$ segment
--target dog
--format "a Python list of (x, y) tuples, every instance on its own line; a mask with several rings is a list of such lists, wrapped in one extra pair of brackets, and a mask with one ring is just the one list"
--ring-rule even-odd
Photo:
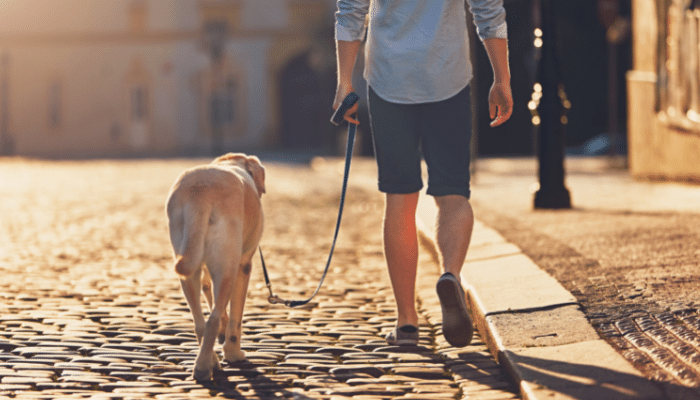
[[(193, 316), (196, 336), (200, 346), (192, 377), (198, 380), (211, 380), (214, 370), (221, 369), (218, 357), (213, 347), (218, 334), (219, 342), (223, 343), (224, 359), (229, 362), (245, 361), (245, 354), (241, 349), (241, 332), (243, 311), (251, 269), (251, 261), (262, 234), (264, 222), (261, 197), (265, 190), (265, 170), (258, 158), (239, 153), (229, 153), (215, 159), (211, 164), (195, 167), (187, 170), (178, 177), (169, 194), (166, 206), (170, 238), (174, 250), (175, 272), (179, 275), (182, 289)], [(205, 323), (200, 300), (200, 294), (203, 290), (211, 312)], [(230, 319), (225, 309), (230, 304)]]

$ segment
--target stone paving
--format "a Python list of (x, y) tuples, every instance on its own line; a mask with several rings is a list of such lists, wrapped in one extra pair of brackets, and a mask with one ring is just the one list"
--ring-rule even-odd
[[(242, 344), (249, 360), (229, 365), (211, 382), (196, 382), (190, 376), (197, 349), (191, 317), (174, 272), (163, 207), (169, 187), (181, 170), (210, 160), (154, 160), (55, 162), (0, 158), (0, 398), (146, 398), (169, 399), (222, 397), (226, 398), (361, 399), (515, 399), (515, 390), (478, 337), (468, 348), (455, 349), (446, 344), (440, 332), (441, 314), (434, 288), (439, 272), (429, 251), (422, 251), (418, 292), (421, 319), (419, 347), (388, 347), (383, 337), (394, 325), (394, 303), (381, 249), (381, 196), (366, 183), (374, 173), (372, 160), (355, 160), (341, 233), (331, 269), (321, 292), (309, 306), (292, 310), (266, 303), (268, 294), (256, 259), (245, 311)], [(275, 292), (285, 299), (302, 299), (314, 290), (327, 257), (338, 204), (342, 168), (338, 159), (303, 165), (267, 163), (267, 195), (263, 196), (267, 227), (262, 242)]]

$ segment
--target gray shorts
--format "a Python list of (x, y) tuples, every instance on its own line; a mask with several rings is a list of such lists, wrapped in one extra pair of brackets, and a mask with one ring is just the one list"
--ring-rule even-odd
[(397, 104), (382, 99), (370, 87), (368, 91), (368, 105), (376, 159), (378, 167), (379, 190), (386, 193), (405, 194), (421, 191), (423, 185), (421, 174), (421, 156), (425, 159), (428, 169), (428, 186), (427, 193), (433, 196), (458, 195), (470, 198), (470, 168), (471, 116), (471, 103), (469, 85), (455, 96), (439, 102), (414, 104)]

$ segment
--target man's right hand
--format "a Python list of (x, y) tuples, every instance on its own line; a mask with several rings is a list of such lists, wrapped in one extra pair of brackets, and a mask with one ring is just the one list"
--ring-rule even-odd
[[(345, 98), (349, 93), (354, 92), (352, 85), (338, 85), (333, 105), (333, 109), (336, 110), (340, 105)], [(356, 103), (345, 113), (344, 120), (354, 124), (359, 125), (359, 121), (355, 118), (352, 117), (356, 115), (358, 108), (358, 103)]]
[[(352, 83), (352, 76), (358, 52), (361, 45), (361, 41), (348, 41), (336, 40), (337, 52), (338, 84), (335, 98), (333, 104), (333, 109), (336, 110), (348, 94), (354, 91)], [(359, 124), (359, 121), (352, 117), (357, 113), (358, 107), (357, 103), (346, 112), (344, 119), (350, 123)]]

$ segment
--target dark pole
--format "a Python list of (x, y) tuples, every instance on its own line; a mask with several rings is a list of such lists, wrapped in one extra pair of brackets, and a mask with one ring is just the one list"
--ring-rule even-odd
[(557, 50), (555, 11), (556, 0), (540, 0), (542, 35), (541, 57), (538, 65), (537, 78), (541, 92), (541, 96), (534, 93), (533, 98), (539, 97), (537, 112), (539, 121), (535, 122), (535, 130), (538, 135), (539, 180), (541, 185), (535, 195), (534, 204), (535, 209), (558, 209), (571, 208), (571, 203), (569, 191), (564, 185), (564, 162), (566, 114), (569, 104), (566, 98), (561, 78)]
[(223, 96), (221, 92), (221, 71), (222, 67), (221, 56), (221, 51), (214, 51), (212, 58), (212, 82), (213, 82), (210, 101), (211, 113), (211, 128), (212, 142), (211, 155), (215, 157), (222, 155), (223, 151), (223, 129), (222, 125), (223, 111), (222, 106)]
[(14, 146), (13, 141), (9, 133), (9, 70), (10, 58), (7, 53), (3, 53), (0, 59), (0, 66), (2, 70), (2, 75), (0, 79), (0, 155), (12, 155), (14, 152)]
[(614, 156), (618, 154), (619, 145), (620, 143), (618, 121), (618, 101), (617, 78), (617, 44), (608, 40), (608, 124), (608, 133), (610, 136), (610, 143), (608, 151), (609, 155)]
[(224, 96), (222, 92), (222, 81), (224, 77), (223, 70), (223, 60), (228, 30), (228, 26), (226, 21), (210, 21), (206, 27), (207, 33), (209, 40), (211, 63), (211, 74), (212, 84), (209, 98), (211, 130), (212, 146), (211, 150), (212, 156), (220, 156), (223, 152), (223, 115), (224, 111), (223, 106)]
[(8, 140), (8, 83), (7, 71), (9, 62), (7, 54), (3, 54), (0, 61), (2, 68), (2, 76), (0, 85), (0, 149), (2, 154), (6, 154), (7, 150), (5, 147)]

